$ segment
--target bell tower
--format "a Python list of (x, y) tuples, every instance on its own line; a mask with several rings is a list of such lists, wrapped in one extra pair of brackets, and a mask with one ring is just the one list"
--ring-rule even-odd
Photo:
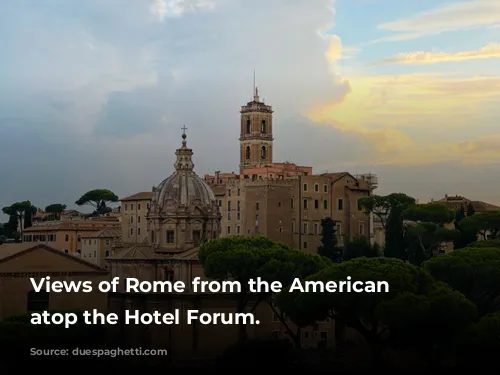
[(253, 101), (247, 103), (247, 105), (241, 107), (240, 114), (241, 112), (240, 149), (240, 173), (242, 168), (249, 167), (255, 167), (272, 163), (273, 157), (273, 135), (272, 131), (273, 127), (272, 116), (273, 112), (272, 107), (260, 101), (258, 93), (258, 88), (254, 88), (254, 94)]

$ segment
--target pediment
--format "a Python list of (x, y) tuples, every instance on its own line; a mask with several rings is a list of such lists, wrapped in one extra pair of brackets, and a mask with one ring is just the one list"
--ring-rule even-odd
[(24, 249), (22, 246), (15, 247), (10, 247), (10, 244), (0, 246), (0, 252), (6, 251), (7, 255), (0, 258), (0, 273), (38, 273), (42, 272), (51, 273), (87, 273), (92, 274), (99, 273), (106, 274), (107, 271), (95, 265), (77, 257), (62, 252), (58, 250), (42, 244), (35, 244), (31, 247), (26, 246), (26, 244), (11, 244), (14, 245), (24, 245)]

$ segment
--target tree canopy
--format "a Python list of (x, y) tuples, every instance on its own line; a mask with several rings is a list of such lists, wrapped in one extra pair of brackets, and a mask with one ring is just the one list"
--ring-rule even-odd
[(321, 226), (322, 230), (321, 235), (321, 241), (322, 245), (318, 249), (318, 254), (326, 257), (330, 259), (335, 262), (339, 262), (341, 257), (342, 251), (337, 242), (336, 223), (334, 220), (329, 217), (327, 217), (321, 220)]
[(50, 213), (52, 218), (56, 220), (60, 218), (60, 214), (65, 210), (66, 210), (67, 206), (65, 204), (61, 204), (57, 203), (55, 204), (53, 204), (46, 206), (45, 211), (48, 213)]
[(484, 212), (478, 212), (464, 219), (460, 223), (461, 227), (467, 230), (471, 230), (481, 235), (485, 240), (488, 231), (491, 239), (495, 239), (500, 231), (500, 211), (486, 211)]
[[(272, 293), (265, 293), (257, 294), (250, 291), (248, 287), (249, 280), (259, 277), (264, 281), (270, 282), (279, 281), (284, 286), (291, 284), (295, 278), (303, 278), (315, 273), (331, 265), (333, 263), (328, 259), (319, 255), (293, 249), (288, 246), (262, 236), (229, 236), (209, 241), (200, 247), (198, 255), (199, 262), (203, 266), (206, 277), (217, 280), (224, 280), (228, 279), (241, 282), (242, 291), (238, 297), (238, 312), (243, 312), (248, 307), (255, 309), (258, 303), (269, 298)], [(240, 324), (240, 338), (246, 338), (246, 328)]]
[(107, 189), (96, 189), (87, 192), (80, 197), (75, 203), (80, 206), (85, 205), (89, 205), (95, 208), (94, 215), (102, 215), (112, 210), (108, 206), (109, 203), (119, 202), (119, 197), (111, 191)]
[(500, 248), (465, 248), (431, 259), (423, 264), (424, 269), (428, 271), (433, 277), (446, 283), (456, 290), (462, 293), (477, 306), (478, 310), (481, 315), (500, 309)]

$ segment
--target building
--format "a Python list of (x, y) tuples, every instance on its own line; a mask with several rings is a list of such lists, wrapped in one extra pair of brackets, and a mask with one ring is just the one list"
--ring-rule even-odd
[(122, 239), (124, 242), (135, 243), (141, 243), (145, 241), (147, 237), (147, 222), (146, 217), (153, 194), (152, 192), (140, 192), (122, 199), (120, 208), (122, 224)]
[(45, 290), (36, 293), (29, 278), (35, 278), (38, 282), (43, 277), (50, 276), (52, 281), (72, 280), (76, 282), (81, 281), (90, 281), (96, 285), (101, 281), (109, 279), (107, 271), (78, 257), (73, 256), (41, 243), (20, 243), (16, 244), (0, 244), (0, 320), (11, 316), (25, 314), (33, 311), (56, 310), (89, 310), (96, 309), (103, 312), (107, 311), (107, 295), (98, 291), (96, 287), (92, 293), (50, 293)]
[(462, 196), (457, 195), (453, 196), (448, 196), (446, 193), (445, 197), (439, 200), (435, 201), (437, 203), (441, 203), (452, 209), (459, 210), (462, 206), (466, 211), (469, 205), (471, 205), (475, 212), (500, 211), (500, 207), (496, 206), (492, 204), (480, 201), (473, 201), (466, 198)]
[(60, 221), (48, 221), (33, 223), (32, 226), (23, 230), (23, 243), (41, 243), (66, 253), (73, 254), (81, 254), (82, 246), (82, 236), (86, 234), (98, 231), (107, 228), (120, 228), (120, 223), (117, 217), (101, 217), (86, 219), (77, 216), (70, 219), (61, 217)]
[(312, 167), (301, 166), (288, 162), (274, 162), (273, 157), (273, 112), (272, 107), (261, 102), (256, 88), (253, 100), (240, 108), (241, 119), (240, 128), (240, 174), (217, 172), (213, 175), (205, 175), (204, 180), (210, 184), (216, 196), (221, 214), (221, 236), (236, 234), (247, 235), (260, 234), (303, 250), (316, 252), (321, 243), (321, 220), (326, 217), (330, 217), (337, 222), (338, 243), (343, 243), (345, 239), (364, 236), (373, 240), (373, 218), (362, 211), (358, 204), (358, 199), (370, 195), (377, 186), (377, 176), (369, 174), (354, 176), (346, 172), (314, 175)]
[(111, 228), (107, 228), (94, 232), (86, 233), (82, 235), (82, 241), (81, 256), (89, 262), (97, 265), (102, 268), (106, 269), (109, 268), (105, 259), (113, 255), (114, 252), (112, 246), (116, 243), (121, 241), (122, 232), (121, 228), (113, 227)]

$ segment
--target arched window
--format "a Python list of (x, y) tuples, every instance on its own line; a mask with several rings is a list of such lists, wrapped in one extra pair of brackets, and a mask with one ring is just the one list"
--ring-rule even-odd
[(250, 146), (247, 146), (246, 149), (246, 159), (249, 160), (251, 156)]
[(247, 134), (251, 133), (251, 121), (249, 120), (247, 120), (246, 125), (246, 132)]
[(27, 293), (27, 312), (38, 311), (44, 311), (49, 310), (49, 292), (43, 291), (37, 292), (32, 290)]
[(261, 149), (261, 159), (266, 159), (267, 157), (267, 150), (265, 146), (262, 146)]
[(262, 120), (261, 123), (261, 133), (265, 134), (266, 132), (266, 120)]

